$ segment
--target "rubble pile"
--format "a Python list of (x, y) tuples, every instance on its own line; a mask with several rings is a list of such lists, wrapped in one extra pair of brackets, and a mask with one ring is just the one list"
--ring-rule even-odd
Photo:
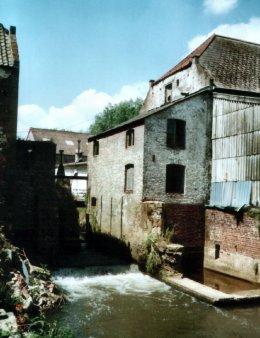
[(53, 308), (59, 306), (64, 300), (63, 294), (59, 291), (51, 280), (50, 272), (45, 268), (32, 265), (26, 255), (24, 251), (12, 245), (5, 237), (0, 227), (0, 280), (10, 287), (15, 304), (20, 304), (26, 312), (33, 311), (41, 311)]

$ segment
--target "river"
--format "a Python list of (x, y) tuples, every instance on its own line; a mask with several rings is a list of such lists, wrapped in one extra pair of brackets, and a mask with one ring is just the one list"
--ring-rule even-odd
[(123, 266), (115, 266), (61, 269), (53, 274), (55, 282), (67, 292), (69, 302), (56, 312), (52, 314), (51, 319), (57, 320), (60, 324), (70, 326), (77, 338), (97, 338), (101, 337), (112, 338), (173, 338), (177, 337), (198, 338), (260, 338), (260, 306), (225, 308), (218, 308), (200, 301), (140, 272), (136, 265), (125, 265)]

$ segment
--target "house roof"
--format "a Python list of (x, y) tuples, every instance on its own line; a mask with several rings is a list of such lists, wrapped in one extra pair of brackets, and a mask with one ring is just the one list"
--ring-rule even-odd
[(4, 28), (4, 27), (1, 23), (0, 26), (0, 66), (5, 66), (14, 67), (18, 65), (19, 61), (19, 57), (17, 44), (16, 39), (16, 28), (12, 26), (10, 27), (10, 31)]
[(224, 88), (230, 88), (238, 90), (243, 90), (255, 92), (260, 92), (260, 45), (258, 44), (236, 39), (213, 34), (191, 53), (187, 56), (174, 67), (157, 80), (153, 82), (153, 86), (157, 84), (170, 76), (175, 74), (191, 66), (193, 58), (197, 57), (198, 62), (205, 70), (217, 86)]
[(89, 134), (76, 132), (56, 130), (36, 128), (30, 128), (28, 133), (27, 140), (42, 141), (51, 141), (57, 145), (56, 150), (57, 154), (60, 150), (63, 150), (65, 155), (74, 155), (78, 148), (78, 140), (82, 141), (80, 142), (80, 148), (84, 155), (87, 155), (88, 149), (88, 142)]
[(154, 85), (162, 81), (168, 77), (180, 71), (189, 67), (192, 63), (192, 59), (201, 55), (206, 49), (215, 37), (215, 34), (214, 34), (211, 36), (206, 40), (198, 47), (183, 59), (175, 66), (167, 72), (157, 80), (153, 82), (153, 86)]

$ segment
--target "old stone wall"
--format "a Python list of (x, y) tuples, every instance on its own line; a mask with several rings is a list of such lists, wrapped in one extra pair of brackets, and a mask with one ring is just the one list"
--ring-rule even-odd
[[(126, 147), (126, 130), (113, 135), (98, 139), (99, 145), (99, 155), (93, 155), (93, 142), (90, 143), (88, 160), (89, 166), (89, 178), (88, 185), (89, 189), (88, 196), (88, 203), (90, 215), (90, 221), (94, 229), (109, 233), (118, 238), (126, 239), (130, 237), (131, 233), (135, 232), (135, 226), (140, 223), (143, 180), (143, 133), (144, 131), (143, 124), (134, 128), (134, 145)], [(128, 164), (134, 165), (134, 182), (132, 191), (125, 191), (125, 169)]]
[(15, 149), (17, 121), (18, 86), (19, 72), (19, 67), (10, 68), (12, 67), (0, 67), (0, 224), (7, 224), (12, 217), (13, 203), (14, 202), (13, 197), (12, 184), (14, 180), (15, 158)]
[[(204, 257), (204, 266), (207, 268), (241, 278), (260, 283), (260, 246), (259, 217), (250, 217), (250, 211), (242, 214), (233, 214), (218, 210), (210, 209), (206, 209), (206, 216), (205, 246)], [(258, 214), (260, 214), (260, 211), (258, 207)]]
[[(170, 76), (159, 82), (152, 85), (149, 91), (142, 110), (144, 112), (152, 109), (157, 108), (167, 103), (172, 102), (183, 97), (182, 93), (187, 93), (191, 94), (209, 85), (209, 76), (205, 71), (200, 65), (196, 63), (195, 57), (191, 66), (186, 69), (183, 69), (182, 71)], [(170, 84), (171, 85), (171, 89), (167, 96), (170, 95), (170, 99), (166, 97), (166, 92), (165, 87)]]
[[(209, 191), (211, 160), (211, 124), (212, 102), (210, 95), (205, 93), (190, 98), (182, 101), (156, 114), (149, 116), (145, 121), (144, 155), (144, 200), (156, 200), (167, 203), (190, 204), (204, 204), (208, 202), (209, 195)], [(167, 147), (167, 118), (184, 120), (186, 122), (185, 139), (185, 149), (175, 149)], [(166, 166), (169, 164), (176, 164), (185, 166), (184, 193), (166, 193)]]
[(57, 214), (58, 214), (54, 172), (55, 164), (55, 152), (56, 148), (55, 144), (48, 142), (17, 141), (17, 159), (15, 183), (15, 196), (14, 219), (13, 229), (16, 240), (21, 241), (23, 245), (33, 247), (37, 252), (46, 254), (46, 259), (54, 259), (58, 250), (59, 238), (59, 234)]

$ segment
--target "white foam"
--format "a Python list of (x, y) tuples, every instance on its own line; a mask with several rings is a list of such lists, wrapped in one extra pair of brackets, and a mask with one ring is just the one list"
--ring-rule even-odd
[(129, 270), (123, 273), (114, 274), (108, 273), (101, 275), (97, 275), (91, 276), (91, 273), (86, 272), (80, 275), (79, 274), (69, 275), (68, 270), (65, 274), (62, 270), (55, 275), (54, 279), (55, 283), (65, 289), (69, 294), (69, 299), (74, 300), (81, 298), (91, 298), (94, 294), (96, 299), (97, 298), (101, 299), (106, 297), (107, 291), (114, 292), (120, 294), (136, 294), (149, 295), (155, 292), (166, 292), (171, 289), (168, 285), (138, 271), (135, 266), (131, 266)]

